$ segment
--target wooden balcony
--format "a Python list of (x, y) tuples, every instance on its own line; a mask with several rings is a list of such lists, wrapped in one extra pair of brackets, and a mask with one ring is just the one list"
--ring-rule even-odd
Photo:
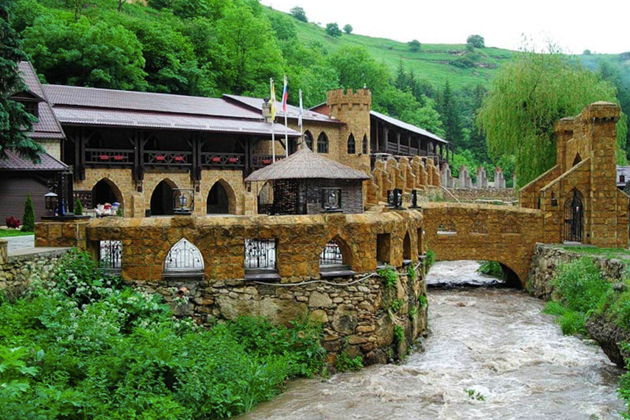
[(143, 156), (143, 164), (152, 167), (188, 167), (192, 166), (192, 152), (184, 151), (165, 151), (145, 150)]
[(112, 166), (122, 167), (134, 165), (134, 150), (130, 149), (101, 149), (87, 148), (85, 151), (86, 156), (85, 161), (87, 165)]
[(224, 153), (202, 152), (201, 155), (201, 164), (202, 168), (225, 169), (245, 169), (246, 155), (243, 153)]

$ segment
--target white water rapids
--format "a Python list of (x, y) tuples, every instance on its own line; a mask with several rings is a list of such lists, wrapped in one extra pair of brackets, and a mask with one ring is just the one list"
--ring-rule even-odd
[[(432, 333), (423, 341), (424, 351), (414, 351), (403, 364), (372, 366), (355, 373), (337, 374), (328, 379), (299, 380), (291, 383), (282, 395), (257, 407), (246, 419), (540, 419), (616, 419), (625, 406), (615, 393), (620, 370), (610, 363), (598, 346), (570, 336), (563, 336), (552, 317), (541, 313), (544, 303), (520, 291), (502, 288), (464, 288), (457, 290), (429, 290), (429, 326)], [(429, 284), (484, 283), (490, 278), (476, 274), (477, 262), (441, 262), (433, 267), (427, 280)]]

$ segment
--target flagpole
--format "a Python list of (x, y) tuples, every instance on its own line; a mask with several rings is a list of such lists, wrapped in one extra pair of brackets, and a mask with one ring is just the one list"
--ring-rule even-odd
[(285, 74), (284, 79), (283, 102), (283, 108), (285, 124), (285, 154), (288, 159), (289, 154), (288, 131), (288, 120), (287, 113), (288, 115), (287, 106), (287, 88), (288, 90), (287, 82), (287, 78)]
[(304, 141), (303, 122), (303, 106), (302, 91), (300, 88), (299, 93), (299, 97), (300, 113), (299, 118), (300, 138), (300, 148), (304, 147), (303, 146)]
[(271, 77), (270, 82), (270, 90), (271, 96), (270, 100), (272, 104), (272, 116), (271, 121), (272, 143), (272, 161), (274, 164), (276, 160), (275, 145), (275, 132), (274, 128), (275, 124), (275, 111), (273, 111), (273, 108), (275, 108), (275, 91), (273, 83), (273, 79)]

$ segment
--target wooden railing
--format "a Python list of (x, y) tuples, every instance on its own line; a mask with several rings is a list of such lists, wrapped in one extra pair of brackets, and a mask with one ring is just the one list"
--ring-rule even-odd
[(226, 168), (243, 169), (245, 166), (246, 156), (242, 153), (225, 153), (203, 152), (201, 154), (201, 163), (202, 167), (219, 168)]
[(151, 166), (192, 166), (192, 152), (182, 151), (161, 151), (145, 150), (143, 158), (143, 164)]
[(91, 165), (97, 164), (102, 165), (121, 165), (121, 166), (134, 164), (134, 150), (124, 149), (102, 149), (88, 148), (84, 151), (86, 152), (86, 164)]
[[(252, 169), (256, 170), (269, 165), (273, 163), (273, 156), (271, 155), (253, 155), (251, 165)], [(284, 158), (286, 156), (282, 155), (276, 155), (276, 161), (277, 161)]]

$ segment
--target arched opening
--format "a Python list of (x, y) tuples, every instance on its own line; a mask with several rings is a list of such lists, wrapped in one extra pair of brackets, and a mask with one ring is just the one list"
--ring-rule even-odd
[(356, 143), (353, 134), (350, 134), (350, 135), (347, 142), (347, 153), (350, 154), (355, 154), (356, 152)]
[(122, 206), (123, 203), (122, 194), (118, 188), (113, 182), (108, 179), (104, 178), (95, 184), (92, 190), (92, 207), (96, 209), (99, 205), (103, 205), (107, 203), (112, 204), (118, 202)]
[(336, 236), (325, 245), (320, 254), (319, 264), (320, 268), (320, 272), (323, 277), (342, 276), (355, 274), (351, 271), (352, 261), (352, 256), (351, 251), (347, 244), (338, 236)]
[(563, 240), (566, 242), (582, 242), (583, 238), (584, 218), (584, 213), (583, 196), (577, 189), (573, 189), (569, 198), (565, 201), (564, 210), (564, 218), (565, 222), (564, 225)]
[(364, 154), (368, 154), (369, 152), (369, 144), (368, 140), (367, 135), (364, 135), (362, 143), (362, 153)]
[(207, 214), (230, 214), (230, 203), (228, 193), (224, 187), (221, 182), (216, 182), (210, 190), (208, 194), (207, 201)]
[(173, 189), (177, 187), (169, 180), (162, 180), (155, 188), (151, 196), (150, 211), (152, 216), (169, 215), (174, 215), (173, 206)]
[(317, 142), (317, 152), (320, 153), (328, 153), (329, 149), (329, 143), (327, 135), (323, 131), (319, 136)]
[(271, 181), (267, 181), (262, 187), (258, 193), (257, 200), (258, 214), (273, 214), (273, 203), (274, 199), (273, 190), (273, 186)]
[(404, 262), (408, 263), (411, 262), (411, 257), (412, 259), (411, 252), (411, 241), (409, 233), (407, 232), (404, 238), (403, 243), (403, 258)]
[(574, 159), (572, 166), (574, 166), (578, 164), (582, 161), (581, 157), (579, 153), (577, 153)]
[(313, 136), (310, 131), (309, 132), (308, 130), (304, 132), (304, 140), (306, 144), (306, 145), (312, 152), (313, 148)]
[(376, 245), (377, 266), (385, 265), (390, 263), (391, 247), (391, 234), (387, 233), (377, 234)]
[(181, 277), (199, 276), (203, 274), (204, 266), (204, 262), (203, 257), (198, 248), (186, 239), (182, 238), (181, 240), (174, 244), (168, 253), (164, 262), (164, 276)]

